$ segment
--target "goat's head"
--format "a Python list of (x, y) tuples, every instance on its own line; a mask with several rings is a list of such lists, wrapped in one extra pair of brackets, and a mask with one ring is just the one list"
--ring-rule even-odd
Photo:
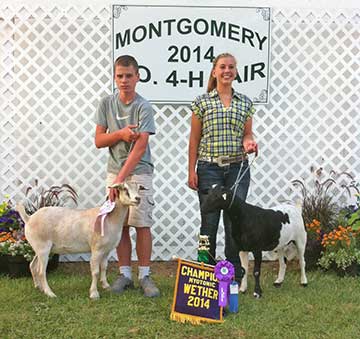
[(128, 206), (134, 206), (139, 205), (141, 199), (140, 198), (139, 191), (146, 189), (141, 185), (140, 185), (135, 182), (127, 182), (123, 183), (119, 183), (111, 185), (110, 188), (114, 188), (118, 190), (119, 194), (119, 196), (118, 201), (122, 204)]
[(231, 199), (232, 194), (231, 193), (228, 189), (220, 185), (213, 185), (213, 187), (212, 188), (208, 190), (207, 195), (202, 204), (202, 210), (204, 213), (208, 213), (214, 211), (214, 210), (225, 209), (229, 206)]

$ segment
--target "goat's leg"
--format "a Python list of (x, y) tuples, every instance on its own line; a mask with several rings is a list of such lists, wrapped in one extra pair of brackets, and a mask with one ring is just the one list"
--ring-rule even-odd
[(92, 277), (92, 281), (90, 289), (90, 298), (93, 299), (99, 299), (100, 297), (97, 287), (97, 282), (99, 277), (100, 271), (100, 265), (103, 258), (103, 252), (97, 249), (92, 251), (92, 253), (90, 263), (91, 273)]
[(305, 254), (306, 238), (307, 236), (305, 232), (304, 232), (299, 240), (296, 241), (296, 245), (298, 252), (300, 269), (301, 271), (301, 285), (305, 287), (307, 286), (308, 282), (307, 280), (305, 267), (306, 265), (304, 256)]
[(51, 247), (51, 243), (49, 243), (45, 249), (44, 247), (41, 251), (37, 251), (38, 261), (38, 271), (41, 288), (46, 295), (50, 297), (56, 297), (56, 296), (51, 289), (48, 284), (46, 276), (46, 272), (48, 261), (50, 251)]
[(103, 289), (109, 289), (110, 287), (110, 286), (107, 280), (107, 275), (108, 257), (109, 253), (106, 253), (103, 257), (103, 258), (100, 265), (100, 279)]
[(284, 280), (286, 269), (286, 265), (284, 253), (284, 249), (279, 249), (278, 252), (279, 259), (278, 257), (279, 264), (279, 269), (278, 276), (274, 284), (275, 287), (281, 287), (282, 284)]
[(248, 256), (248, 252), (246, 252), (240, 251), (239, 255), (242, 268), (244, 268), (244, 276), (243, 276), (239, 290), (240, 292), (245, 293), (247, 289), (248, 268), (249, 260)]
[(254, 259), (254, 269), (253, 273), (255, 280), (254, 298), (259, 298), (262, 296), (262, 292), (260, 284), (261, 263), (262, 261), (262, 252), (260, 251), (253, 251)]
[(41, 291), (42, 289), (41, 283), (40, 283), (38, 274), (39, 274), (38, 262), (38, 258), (36, 254), (35, 255), (29, 266), (32, 276), (34, 284), (34, 288), (39, 288)]

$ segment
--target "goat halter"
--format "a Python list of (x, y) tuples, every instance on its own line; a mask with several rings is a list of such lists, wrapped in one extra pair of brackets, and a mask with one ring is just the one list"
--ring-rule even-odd
[(257, 156), (256, 154), (255, 156), (251, 162), (247, 167), (243, 173), (241, 175), (241, 172), (243, 168), (243, 162), (241, 162), (241, 165), (236, 179), (234, 183), (230, 189), (232, 191), (233, 189), (233, 193), (232, 198), (230, 203), (229, 208), (231, 207), (234, 201), (237, 189), (239, 185), (241, 180), (245, 175), (247, 171), (249, 171), (250, 168)]

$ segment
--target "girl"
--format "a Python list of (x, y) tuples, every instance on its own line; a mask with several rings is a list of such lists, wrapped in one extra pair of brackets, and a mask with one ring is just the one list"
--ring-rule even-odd
[[(216, 264), (216, 239), (220, 215), (220, 209), (206, 214), (201, 211), (202, 203), (206, 197), (206, 191), (213, 185), (218, 183), (230, 189), (235, 182), (241, 167), (242, 173), (246, 172), (239, 184), (236, 194), (245, 201), (247, 195), (250, 179), (250, 175), (247, 154), (255, 152), (257, 154), (258, 146), (252, 135), (252, 117), (255, 111), (252, 101), (246, 96), (235, 91), (232, 87), (232, 83), (237, 75), (236, 60), (230, 53), (224, 53), (217, 56), (214, 60), (208, 84), (207, 93), (197, 97), (191, 104), (192, 112), (191, 129), (189, 145), (188, 184), (191, 189), (197, 190), (200, 202), (201, 220), (200, 235), (209, 235), (210, 247), (210, 264)], [(235, 279), (241, 282), (242, 272), (240, 263), (239, 254), (233, 243), (231, 235), (231, 223), (225, 212), (223, 218), (225, 234), (225, 256), (235, 267)]]

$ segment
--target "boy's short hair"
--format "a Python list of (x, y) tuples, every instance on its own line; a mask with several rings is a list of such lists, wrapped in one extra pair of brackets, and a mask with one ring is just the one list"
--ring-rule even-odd
[(133, 56), (127, 55), (122, 55), (117, 58), (114, 63), (114, 75), (116, 66), (122, 66), (126, 67), (133, 66), (136, 72), (138, 73), (139, 71), (139, 66), (136, 60)]

